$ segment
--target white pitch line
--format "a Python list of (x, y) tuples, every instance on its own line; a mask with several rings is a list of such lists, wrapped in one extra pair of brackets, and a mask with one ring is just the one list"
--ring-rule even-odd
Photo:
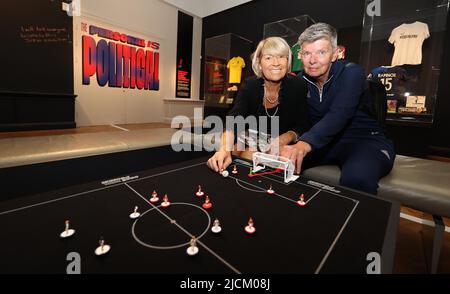
[(155, 205), (152, 203), (138, 192), (130, 186), (129, 187), (128, 183), (124, 183), (124, 185), (134, 192), (136, 194), (142, 198), (142, 199), (148, 203), (157, 211), (170, 221), (172, 221), (172, 219), (166, 214), (162, 211)]
[(73, 194), (55, 199), (34, 204), (9, 210), (8, 211), (0, 212), (0, 216), (6, 214), (22, 210), (39, 206), (51, 203), (68, 199), (82, 195), (102, 190), (107, 189), (121, 185), (123, 184), (121, 183), (116, 183), (118, 184), (113, 184), (108, 186), (90, 190), (74, 194)]
[(173, 172), (200, 165), (206, 163), (204, 162), (200, 162), (202, 163), (194, 164), (189, 166), (176, 169), (144, 177), (133, 180), (131, 180), (124, 182), (113, 184), (107, 186), (94, 189), (66, 196), (51, 200), (38, 203), (22, 207), (17, 208), (2, 212), (0, 212), (0, 216), (6, 214), (22, 210), (47, 204), (63, 200), (82, 195), (89, 193), (98, 191), (111, 188), (128, 183), (134, 182), (153, 177)]
[(254, 190), (247, 187), (245, 187), (241, 184), (239, 182), (241, 181), (238, 179), (233, 177), (229, 177), (234, 179), (236, 180), (236, 184), (237, 184), (244, 189), (250, 191), (260, 193), (262, 193), (266, 191), (262, 189), (263, 188), (257, 187), (261, 189), (259, 190)]
[[(231, 176), (228, 176), (231, 178), (236, 180), (237, 181), (243, 182), (249, 185), (262, 190), (261, 192), (264, 192), (267, 191), (260, 187), (250, 183), (243, 180), (241, 180)], [(291, 202), (296, 203), (296, 201), (284, 196), (277, 193), (275, 193), (271, 195), (275, 195)], [(256, 192), (260, 192), (261, 191), (254, 191)], [(241, 184), (240, 186), (242, 187)]]
[(110, 124), (110, 126), (124, 131), (129, 131), (131, 130), (121, 127), (120, 127), (114, 124)]
[(318, 195), (322, 190), (320, 190), (318, 191), (306, 201), (306, 204), (310, 203), (308, 202), (310, 201)]
[(188, 166), (175, 169), (163, 172), (162, 172), (155, 174), (147, 176), (132, 180), (127, 181), (127, 183), (130, 183), (146, 179), (162, 175), (186, 169), (200, 165), (207, 163), (205, 162), (200, 162), (202, 163), (193, 164)]
[(220, 256), (212, 250), (202, 242), (199, 240), (196, 242), (201, 245), (209, 252), (214, 256), (221, 261), (233, 271), (237, 274), (243, 274), (240, 271), (230, 264)]
[(357, 207), (359, 203), (360, 202), (356, 203), (350, 214), (347, 218), (344, 224), (341, 228), (341, 229), (336, 236), (330, 247), (315, 272), (315, 274), (318, 274), (322, 268), (329, 256), (334, 247), (341, 235), (348, 223)]
[(0, 216), (6, 214), (22, 210), (29, 208), (35, 207), (63, 200), (93, 192), (111, 188), (128, 183), (134, 182), (153, 177), (181, 170), (199, 165), (206, 163), (204, 162), (200, 162), (202, 163), (194, 164), (189, 166), (176, 169), (144, 177), (133, 180), (131, 180), (124, 182), (113, 184), (107, 186), (89, 190), (74, 194), (73, 194), (55, 199), (38, 203), (22, 207), (17, 208), (2, 212), (0, 212)]
[[(175, 225), (186, 234), (191, 238), (193, 234), (179, 224), (170, 217), (153, 204), (148, 201), (147, 199), (134, 189), (126, 183), (125, 182), (125, 186), (126, 186), (130, 189), (136, 194), (143, 199), (155, 207), (155, 209), (159, 212), (165, 217), (172, 223)], [(217, 254), (208, 247), (202, 242), (199, 240), (196, 242), (201, 245), (214, 256), (233, 271), (238, 274), (242, 273), (238, 270), (223, 258)]]

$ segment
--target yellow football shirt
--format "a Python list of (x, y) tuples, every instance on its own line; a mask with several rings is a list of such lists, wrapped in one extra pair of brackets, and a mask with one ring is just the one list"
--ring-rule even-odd
[(245, 63), (243, 58), (239, 56), (230, 59), (227, 65), (228, 70), (229, 68), (229, 83), (240, 83), (241, 81), (242, 68), (246, 67), (245, 66)]

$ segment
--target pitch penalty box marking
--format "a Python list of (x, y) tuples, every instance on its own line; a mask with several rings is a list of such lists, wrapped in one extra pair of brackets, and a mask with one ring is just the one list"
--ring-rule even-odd
[[(281, 179), (285, 178), (277, 174), (271, 174), (269, 175), (263, 175), (260, 177), (268, 179), (275, 182), (282, 184), (286, 186), (293, 184), (293, 183), (311, 188), (318, 190), (319, 192), (321, 191), (346, 199), (355, 203), (359, 203), (359, 200), (358, 200), (342, 195), (326, 190), (317, 187), (309, 184), (295, 181), (287, 183), (278, 180), (273, 178), (273, 177)], [(241, 163), (241, 161), (236, 161), (237, 165), (239, 165), (245, 167), (253, 167), (250, 165), (246, 165)], [(300, 175), (301, 178), (304, 178), (304, 176)], [(313, 195), (317, 195), (319, 193), (317, 193)]]
[(265, 193), (266, 191), (259, 187), (252, 185), (253, 186), (258, 188), (258, 190), (254, 190), (244, 186), (239, 183), (240, 181), (240, 180), (234, 177), (230, 176), (229, 177), (236, 180), (236, 184), (243, 188), (244, 189), (252, 192), (261, 193)]
[[(325, 253), (314, 273), (316, 274), (320, 273), (321, 270), (334, 248), (348, 224), (354, 213), (360, 201), (341, 195), (337, 194), (312, 186), (311, 187), (318, 190), (307, 202), (307, 203), (321, 192), (323, 192), (337, 196), (338, 196), (347, 200), (351, 200), (353, 202), (353, 206), (350, 212), (343, 223), (335, 237), (331, 243), (328, 249)], [(241, 181), (254, 187), (260, 188), (257, 186), (249, 183), (244, 180), (236, 179), (238, 178), (230, 177), (237, 181)], [(281, 195), (274, 193), (276, 195), (287, 200), (292, 202), (296, 202), (296, 201)], [(306, 184), (301, 183), (297, 183), (309, 187), (311, 186)], [(262, 176), (265, 178), (272, 180), (269, 176)], [(286, 183), (275, 180), (277, 182), (287, 185)], [(275, 174), (274, 174), (272, 176), (282, 178)], [(244, 165), (238, 163), (239, 165), (244, 166)]]
[[(241, 187), (249, 191), (255, 192), (258, 193), (267, 193), (267, 189), (265, 189), (261, 187), (250, 183), (240, 179), (230, 176), (228, 177), (235, 180), (236, 180), (236, 184)], [(274, 195), (289, 201), (295, 203), (296, 203), (296, 201), (284, 196), (279, 194), (275, 192), (275, 193), (271, 194)], [(241, 185), (239, 182), (242, 182), (248, 185), (256, 188), (260, 190), (252, 190)]]

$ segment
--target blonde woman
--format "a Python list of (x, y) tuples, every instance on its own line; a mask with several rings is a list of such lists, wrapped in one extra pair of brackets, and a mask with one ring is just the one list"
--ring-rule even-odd
[[(252, 66), (255, 76), (247, 79), (239, 91), (235, 104), (227, 115), (235, 117), (240, 116), (247, 118), (253, 115), (258, 122), (260, 117), (266, 117), (269, 123), (276, 117), (279, 119), (279, 129), (276, 133), (281, 134), (276, 138), (272, 138), (272, 151), (275, 143), (277, 148), (296, 142), (298, 137), (307, 131), (309, 124), (306, 98), (307, 94), (307, 82), (295, 76), (290, 75), (292, 54), (289, 46), (284, 39), (277, 37), (269, 37), (260, 42), (252, 56)], [(234, 130), (228, 129), (223, 134), (220, 148), (208, 161), (208, 166), (216, 172), (226, 168), (232, 161), (231, 154), (242, 156), (243, 152), (236, 150)]]

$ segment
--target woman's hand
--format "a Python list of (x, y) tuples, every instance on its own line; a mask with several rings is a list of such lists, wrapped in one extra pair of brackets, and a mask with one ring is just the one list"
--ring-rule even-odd
[(217, 172), (226, 169), (232, 162), (232, 157), (231, 152), (233, 149), (234, 136), (233, 132), (229, 131), (225, 131), (222, 136), (220, 149), (210, 158), (207, 162), (208, 167)]
[(225, 169), (232, 163), (232, 159), (231, 152), (222, 149), (218, 151), (208, 160), (209, 161), (207, 163), (208, 167), (217, 172), (218, 172)]

